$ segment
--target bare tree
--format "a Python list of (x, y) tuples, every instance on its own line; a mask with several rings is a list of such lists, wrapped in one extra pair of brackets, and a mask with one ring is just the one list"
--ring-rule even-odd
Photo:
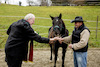
[(8, 3), (6, 2), (10, 0), (5, 0), (5, 4), (6, 4)]
[(29, 5), (30, 7), (32, 5), (33, 1), (34, 0), (27, 0), (27, 2)]
[(42, 0), (41, 5), (42, 6), (48, 6), (48, 0)]
[(5, 0), (5, 4), (6, 4), (6, 0)]
[(0, 1), (0, 6), (1, 4), (1, 0)]

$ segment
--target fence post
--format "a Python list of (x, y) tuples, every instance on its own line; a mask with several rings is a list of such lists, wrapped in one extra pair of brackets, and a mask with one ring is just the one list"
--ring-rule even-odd
[(98, 17), (97, 15), (97, 19), (96, 28), (96, 39), (97, 41), (97, 37), (98, 27)]

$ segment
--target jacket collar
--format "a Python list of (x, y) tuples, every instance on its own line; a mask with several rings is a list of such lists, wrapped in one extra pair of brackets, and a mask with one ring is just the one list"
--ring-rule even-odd
[(23, 19), (22, 18), (22, 22), (24, 22), (29, 25), (30, 25), (28, 21)]

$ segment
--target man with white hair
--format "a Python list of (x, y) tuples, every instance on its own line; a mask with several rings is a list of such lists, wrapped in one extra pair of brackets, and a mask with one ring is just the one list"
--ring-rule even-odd
[(56, 40), (57, 40), (57, 36), (56, 38), (52, 38), (50, 39), (42, 37), (36, 33), (34, 31), (31, 26), (33, 23), (34, 25), (35, 17), (34, 15), (30, 13), (31, 14), (27, 14), (24, 19), (18, 20), (18, 21), (11, 24), (7, 31), (7, 33), (9, 36), (6, 43), (5, 48), (5, 55), (6, 59), (5, 59), (7, 63), (8, 67), (21, 67), (22, 61), (27, 56), (28, 50), (28, 44), (29, 40), (34, 40), (41, 43), (51, 43)]
[(34, 24), (35, 18), (34, 14), (28, 13), (30, 14), (27, 14), (24, 18), (24, 20), (28, 21), (30, 25)]

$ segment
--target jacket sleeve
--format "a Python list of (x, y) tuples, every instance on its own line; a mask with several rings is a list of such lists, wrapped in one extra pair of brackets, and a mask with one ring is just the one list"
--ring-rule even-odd
[(88, 30), (87, 29), (83, 30), (83, 31), (80, 36), (80, 41), (78, 43), (74, 43), (73, 45), (73, 49), (76, 50), (83, 48), (87, 45), (89, 38), (90, 34)]
[(12, 26), (11, 24), (7, 31), (8, 36), (11, 30), (11, 26)]
[(72, 40), (72, 35), (68, 36), (63, 38), (64, 41), (63, 42), (67, 44), (69, 44)]
[(26, 35), (27, 38), (32, 40), (32, 39), (38, 42), (43, 43), (49, 43), (49, 38), (42, 37), (36, 33), (34, 31), (30, 26), (26, 26), (28, 27), (25, 27), (25, 31)]

